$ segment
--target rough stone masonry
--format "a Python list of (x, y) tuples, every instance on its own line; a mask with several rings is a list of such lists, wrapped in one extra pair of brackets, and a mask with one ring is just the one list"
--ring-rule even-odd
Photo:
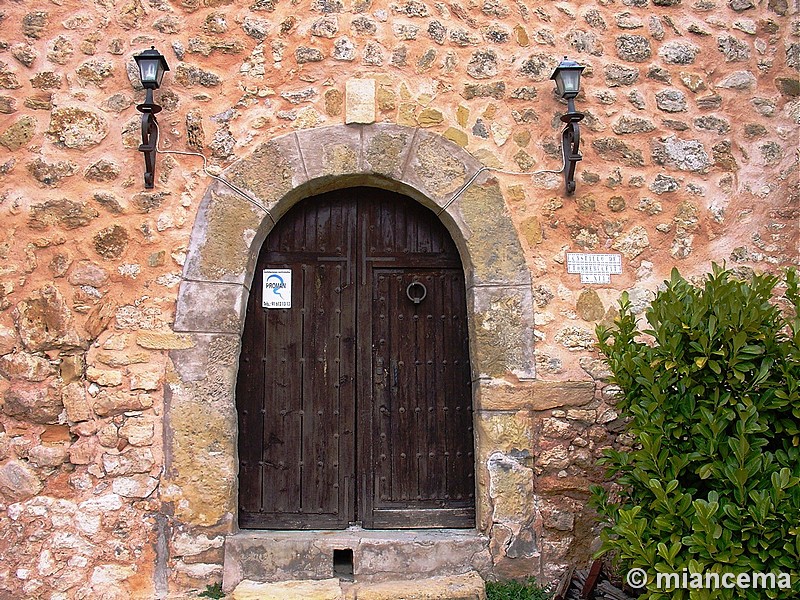
[[(258, 245), (272, 224), (263, 207), (280, 216), (296, 201), (329, 188), (370, 184), (405, 192), (431, 207), (443, 207), (482, 165), (519, 173), (560, 168), (560, 103), (548, 78), (564, 54), (586, 66), (577, 108), (584, 112), (577, 192), (567, 198), (560, 175), (484, 172), (441, 216), (463, 253), (471, 288), (470, 333), (475, 369), (477, 528), (489, 541), (483, 577), (556, 576), (567, 563), (586, 561), (596, 534), (586, 501), (589, 483), (603, 477), (595, 461), (606, 446), (627, 444), (606, 369), (593, 348), (595, 323), (612, 321), (618, 296), (625, 289), (639, 314), (673, 267), (697, 277), (714, 261), (743, 270), (775, 270), (798, 261), (800, 206), (798, 160), (800, 21), (787, 0), (609, 0), (535, 3), (528, 0), (95, 0), (42, 0), (0, 3), (0, 480), (0, 598), (157, 598), (221, 580), (225, 537), (236, 531), (236, 419), (233, 396), (243, 306)], [(137, 104), (144, 98), (132, 56), (153, 45), (166, 55), (170, 69), (157, 96), (161, 149), (205, 154), (211, 170), (245, 189), (262, 203), (260, 209), (207, 176), (197, 155), (159, 154), (154, 191), (144, 191)], [(620, 252), (624, 271), (608, 284), (586, 285), (566, 273), (565, 252)]]

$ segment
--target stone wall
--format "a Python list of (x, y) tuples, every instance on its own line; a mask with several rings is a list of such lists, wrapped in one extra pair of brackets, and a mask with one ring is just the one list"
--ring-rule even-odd
[[(204, 153), (210, 167), (284, 210), (312, 188), (299, 188), (287, 164), (253, 173), (247, 165), (269, 161), (269, 143), (290, 133), (313, 142), (323, 126), (363, 123), (394, 124), (463, 147), (463, 159), (510, 172), (560, 168), (559, 117), (566, 107), (554, 97), (550, 74), (564, 54), (587, 66), (577, 107), (586, 113), (576, 194), (567, 198), (560, 175), (487, 173), (453, 203), (450, 231), (492, 230), (483, 243), (463, 248), (468, 272), (522, 271), (531, 284), (523, 304), (487, 297), (473, 309), (472, 344), (495, 351), (476, 374), (479, 528), (489, 536), (495, 575), (555, 574), (566, 562), (586, 559), (593, 536), (586, 500), (588, 484), (602, 475), (594, 462), (601, 450), (616, 441), (621, 426), (602, 362), (592, 350), (594, 324), (611, 320), (619, 292), (626, 290), (640, 313), (673, 266), (697, 276), (715, 261), (745, 269), (772, 270), (798, 261), (798, 125), (800, 121), (800, 22), (786, 0), (599, 0), (595, 2), (313, 0), (95, 0), (91, 2), (5, 2), (0, 9), (0, 302), (0, 598), (150, 598), (220, 580), (224, 535), (235, 529), (235, 457), (218, 449), (235, 439), (235, 420), (219, 417), (233, 399), (219, 396), (219, 407), (201, 400), (228, 389), (238, 347), (234, 336), (193, 336), (176, 316), (182, 280), (197, 268), (216, 281), (245, 274), (253, 239), (240, 224), (250, 218), (248, 204), (205, 176), (199, 156), (159, 155), (155, 191), (143, 190), (137, 103), (144, 98), (131, 56), (155, 44), (172, 68), (159, 92), (162, 149)], [(624, 271), (608, 285), (587, 286), (565, 271), (567, 251), (621, 252)], [(448, 169), (434, 169), (402, 188), (432, 206), (459, 187)], [(333, 152), (317, 181), (336, 187), (358, 180), (341, 176), (367, 173), (361, 156)], [(200, 265), (193, 260), (193, 230), (211, 219), (220, 227)], [(383, 181), (404, 181), (380, 151), (367, 159)], [(231, 271), (228, 252), (237, 247), (226, 232), (243, 234), (244, 270)], [(225, 193), (227, 207), (210, 217), (199, 209), (205, 196)], [(520, 334), (536, 341), (514, 354)]]

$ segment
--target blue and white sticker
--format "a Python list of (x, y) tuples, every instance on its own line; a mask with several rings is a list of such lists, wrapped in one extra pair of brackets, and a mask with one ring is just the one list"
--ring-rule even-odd
[(262, 283), (262, 308), (291, 308), (292, 277), (292, 273), (291, 269), (281, 269), (269, 270), (265, 269), (263, 272)]

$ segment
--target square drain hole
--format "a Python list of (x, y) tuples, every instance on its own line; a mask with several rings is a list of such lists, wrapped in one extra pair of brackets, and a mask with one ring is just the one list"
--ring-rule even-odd
[(334, 549), (333, 554), (333, 573), (336, 578), (347, 581), (353, 581), (354, 577), (353, 558), (353, 553), (352, 549)]

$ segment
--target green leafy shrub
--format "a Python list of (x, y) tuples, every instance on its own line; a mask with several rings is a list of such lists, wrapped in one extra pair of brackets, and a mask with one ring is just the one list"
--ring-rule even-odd
[(550, 600), (552, 593), (539, 586), (532, 577), (523, 582), (516, 581), (486, 582), (486, 594), (487, 600)]
[[(592, 487), (593, 503), (606, 522), (600, 554), (612, 552), (623, 575), (632, 567), (647, 571), (650, 581), (643, 597), (652, 599), (757, 598), (800, 598), (800, 320), (797, 315), (799, 293), (797, 271), (788, 270), (783, 312), (776, 304), (774, 294), (779, 278), (761, 274), (744, 281), (715, 265), (702, 286), (693, 286), (673, 270), (671, 280), (656, 296), (645, 316), (650, 328), (640, 333), (625, 293), (620, 302), (620, 314), (612, 331), (598, 326), (599, 348), (607, 358), (615, 383), (623, 390), (617, 405), (630, 420), (628, 432), (636, 439), (632, 452), (608, 451), (602, 460), (623, 491), (614, 501), (601, 486)], [(656, 589), (655, 573), (693, 573), (790, 573), (793, 590), (739, 589), (712, 590)], [(642, 341), (642, 333), (651, 336), (650, 344)]]
[(200, 597), (205, 597), (215, 599), (221, 599), (225, 597), (225, 593), (222, 591), (222, 584), (218, 582), (213, 584), (206, 586), (206, 590), (198, 595)]

